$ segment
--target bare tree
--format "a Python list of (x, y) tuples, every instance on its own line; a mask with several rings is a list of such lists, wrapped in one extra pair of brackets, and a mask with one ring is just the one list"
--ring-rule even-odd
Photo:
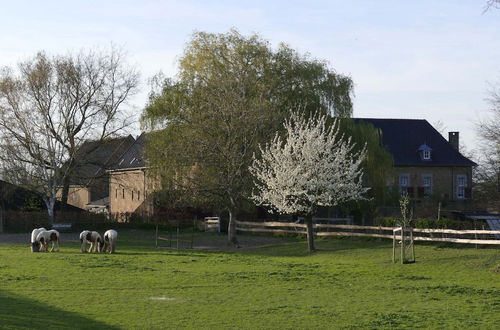
[(440, 120), (440, 119), (436, 121), (431, 125), (444, 137), (446, 136), (446, 133), (447, 127), (442, 120)]
[(500, 8), (500, 0), (487, 0), (484, 10), (484, 13), (492, 8)]
[[(479, 121), (476, 125), (476, 130), (482, 142), (482, 144), (477, 153), (479, 162), (479, 168), (475, 171), (476, 191), (477, 197), (486, 202), (490, 201), (498, 203), (500, 199), (500, 85), (492, 85), (489, 94), (490, 96), (488, 100), (490, 105), (489, 115)], [(496, 206), (500, 207), (500, 204)]]
[(306, 217), (306, 224), (309, 252), (315, 251), (312, 218), (318, 206), (333, 206), (353, 200), (365, 199), (364, 194), (369, 190), (362, 185), (363, 170), (361, 166), (366, 154), (366, 147), (355, 153), (355, 146), (350, 140), (340, 136), (336, 120), (332, 125), (328, 125), (326, 117), (322, 116), (308, 120), (297, 114), (293, 114), (290, 120), (285, 123), (286, 137), (284, 141), (278, 133), (272, 142), (261, 150), (262, 158), (254, 158), (250, 171), (256, 179), (257, 192), (253, 197), (254, 201), (261, 205), (266, 206), (281, 213), (302, 215)]
[(138, 85), (139, 77), (135, 69), (126, 65), (123, 53), (113, 48), (108, 52), (81, 51), (81, 53), (50, 57), (44, 53), (39, 53), (32, 59), (19, 63), (17, 72), (10, 68), (3, 68), (0, 74), (0, 133), (2, 152), (0, 156), (6, 173), (10, 179), (43, 193), (49, 216), (52, 221), (57, 190), (63, 187), (63, 201), (67, 201), (70, 174), (77, 164), (76, 157), (78, 149), (87, 140), (103, 141), (125, 127), (130, 123), (122, 109), (124, 104), (135, 91)]

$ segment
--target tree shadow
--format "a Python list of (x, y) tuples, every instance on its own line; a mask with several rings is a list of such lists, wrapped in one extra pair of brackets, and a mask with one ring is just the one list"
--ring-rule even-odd
[(316, 254), (346, 251), (352, 251), (364, 249), (376, 250), (392, 248), (392, 242), (386, 241), (369, 240), (356, 238), (328, 238), (324, 239), (318, 239), (315, 241), (316, 251), (311, 254), (308, 250), (306, 241), (285, 242), (282, 244), (244, 248), (241, 252), (245, 254), (273, 257), (308, 257)]
[[(0, 291), (0, 329), (16, 329), (20, 328), (31, 329), (39, 328), (56, 329), (97, 329), (101, 328), (112, 329), (117, 329), (119, 328), (100, 322), (96, 321), (73, 312), (70, 312), (52, 307), (26, 298), (18, 296), (6, 291)], [(45, 293), (50, 295), (50, 291)]]

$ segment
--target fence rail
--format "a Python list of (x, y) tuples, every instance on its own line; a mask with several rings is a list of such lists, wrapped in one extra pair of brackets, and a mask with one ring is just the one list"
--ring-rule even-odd
[[(441, 229), (428, 229), (414, 228), (413, 231), (416, 235), (412, 238), (416, 241), (450, 242), (454, 243), (473, 244), (500, 245), (500, 241), (493, 236), (500, 237), (500, 231), (490, 230), (463, 230)], [(369, 237), (393, 239), (393, 231), (402, 230), (396, 227), (347, 225), (329, 224), (313, 224), (313, 229), (316, 237), (341, 236), (364, 237)], [(262, 233), (289, 234), (293, 234), (306, 235), (306, 224), (291, 222), (260, 222), (236, 221), (237, 231), (243, 232)], [(456, 236), (470, 235), (474, 238), (448, 237), (444, 236)], [(442, 237), (435, 237), (439, 235)]]

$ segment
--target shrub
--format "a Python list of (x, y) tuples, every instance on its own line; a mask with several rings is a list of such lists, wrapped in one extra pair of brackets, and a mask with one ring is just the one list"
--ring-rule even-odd
[[(438, 229), (442, 228), (453, 229), (474, 229), (475, 226), (473, 221), (465, 220), (452, 220), (447, 218), (443, 218), (439, 220), (430, 218), (417, 218), (412, 220), (412, 224), (415, 228), (430, 229)], [(376, 225), (388, 227), (393, 227), (398, 226), (400, 219), (393, 217), (382, 217), (375, 220)]]

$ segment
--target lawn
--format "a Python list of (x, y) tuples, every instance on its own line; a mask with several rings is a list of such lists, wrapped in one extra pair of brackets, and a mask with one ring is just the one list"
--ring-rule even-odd
[(293, 239), (282, 245), (235, 251), (214, 251), (155, 249), (153, 240), (133, 239), (137, 232), (122, 231), (119, 238), (118, 253), (114, 255), (79, 253), (77, 241), (64, 242), (60, 253), (31, 253), (27, 244), (0, 243), (0, 329), (40, 328), (61, 329), (71, 328), (84, 329), (167, 329), (192, 328), (215, 329), (255, 329), (278, 328), (282, 329), (383, 328), (460, 328), (487, 329), (498, 328), (500, 323), (500, 252), (498, 248), (481, 249), (432, 245), (416, 245), (417, 263), (404, 265), (391, 263), (391, 242), (348, 239), (318, 239), (319, 251), (313, 255), (307, 255), (305, 242)]

